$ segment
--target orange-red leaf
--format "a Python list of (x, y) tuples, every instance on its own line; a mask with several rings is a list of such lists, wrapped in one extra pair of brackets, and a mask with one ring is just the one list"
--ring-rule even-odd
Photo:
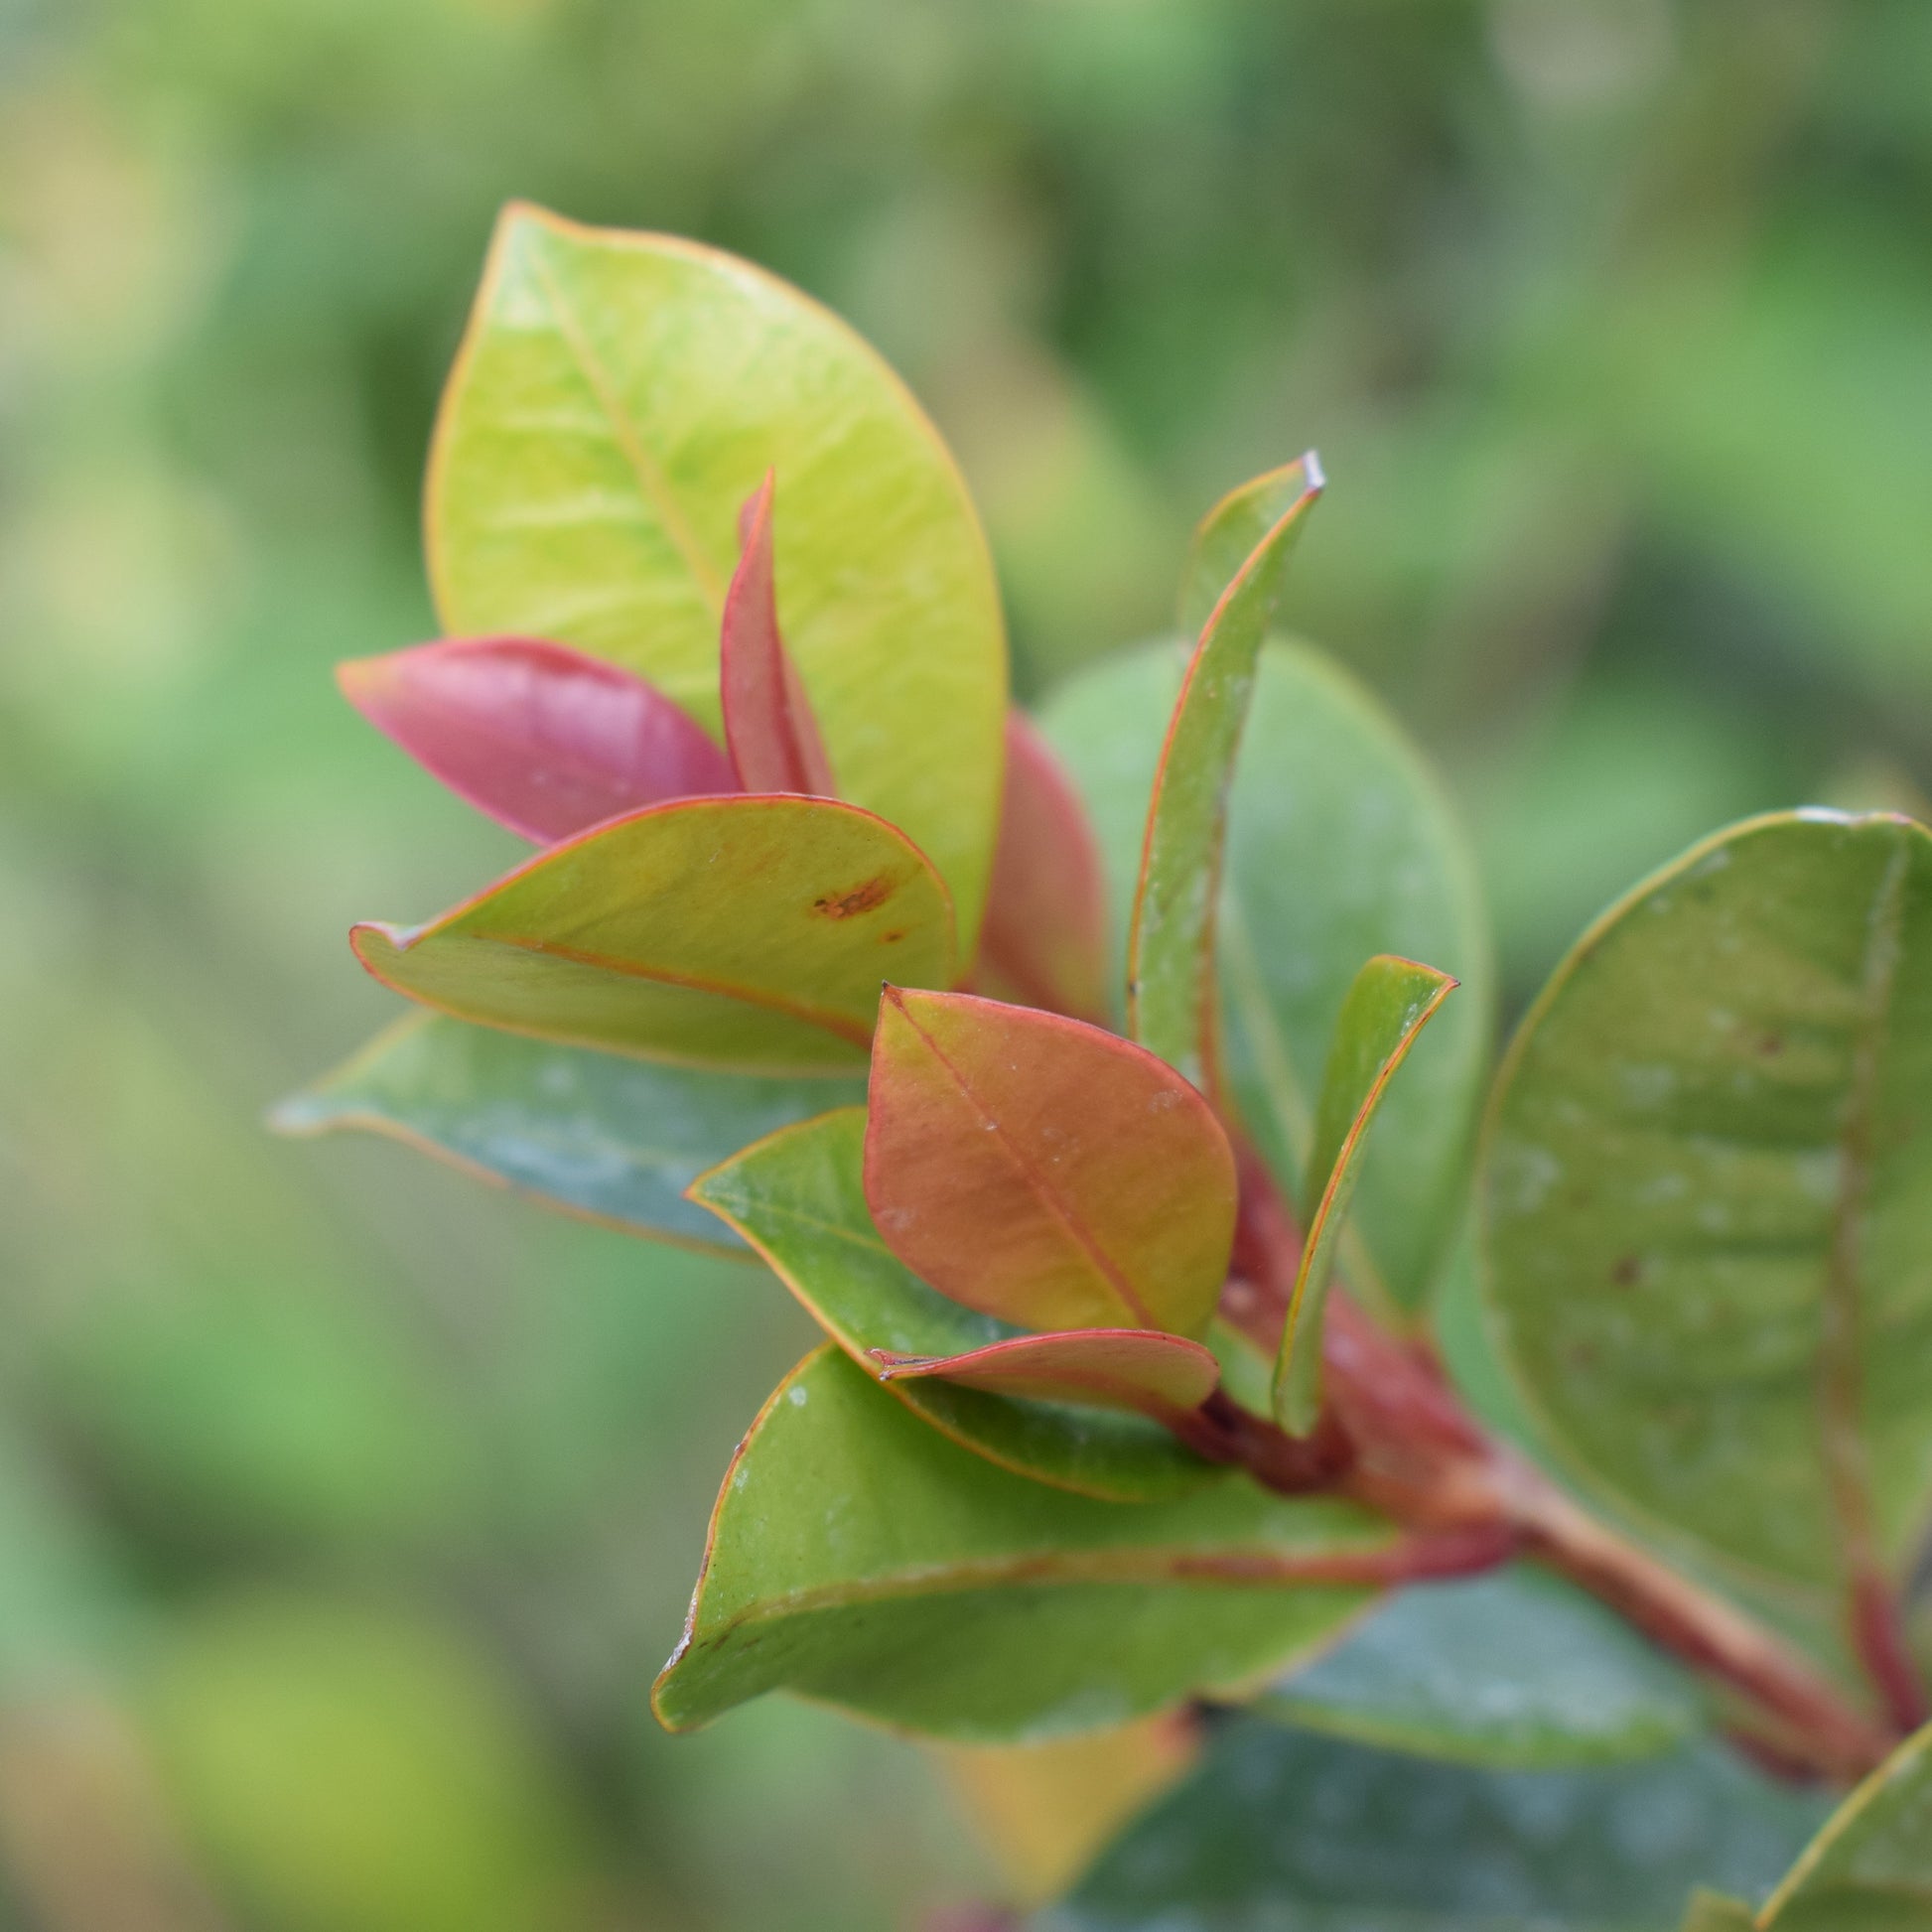
[(340, 664), (337, 677), (345, 696), (368, 720), (459, 795), (524, 838), (543, 845), (569, 837), (618, 814), (683, 796), (739, 792), (741, 787), (728, 758), (704, 730), (668, 697), (628, 671), (553, 642), (523, 636), (448, 639)]
[(1008, 714), (1002, 816), (982, 940), (979, 979), (984, 991), (1010, 994), (1027, 1004), (1096, 1021), (1106, 1019), (1106, 931), (1103, 871), (1097, 841), (1080, 796), (1044, 739), (1017, 709)]
[(739, 777), (747, 791), (835, 796), (833, 772), (801, 680), (781, 638), (777, 620), (771, 526), (773, 479), (769, 474), (741, 513), (742, 555), (724, 602), (721, 647), (721, 698), (727, 743)]
[(1231, 1243), (1236, 1193), (1234, 1164), (1225, 1135), (1202, 1096), (1156, 1056), (1092, 1025), (967, 995), (887, 988), (881, 1004), (870, 1080), (864, 1190), (881, 1235), (898, 1258), (940, 1292), (967, 1306), (1035, 1330), (1130, 1326), (1187, 1333), (1203, 1327), (1216, 1303)]
[(872, 1350), (881, 1381), (937, 1378), (1002, 1395), (1141, 1413), (1165, 1424), (1199, 1406), (1218, 1383), (1218, 1364), (1210, 1351), (1197, 1342), (1161, 1330), (1109, 1328), (1066, 1331), (1011, 1338), (950, 1357), (921, 1357)]

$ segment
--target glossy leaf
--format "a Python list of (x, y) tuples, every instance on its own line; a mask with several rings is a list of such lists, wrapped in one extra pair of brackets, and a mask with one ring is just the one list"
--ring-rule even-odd
[(1262, 643), (1276, 613), (1287, 558), (1323, 483), (1311, 453), (1299, 464), (1303, 487), (1240, 565), (1207, 619), (1187, 667), (1155, 777), (1128, 946), (1127, 1015), (1132, 1036), (1200, 1083), (1213, 1076), (1214, 927), (1229, 792)]
[(1009, 712), (1001, 826), (976, 977), (979, 991), (1102, 1024), (1108, 1019), (1106, 910), (1101, 860), (1095, 836), (1077, 791), (1038, 730), (1018, 711)]
[(352, 1128), (384, 1134), (563, 1208), (683, 1245), (745, 1255), (741, 1239), (683, 1193), (698, 1174), (779, 1127), (864, 1098), (863, 1081), (812, 1077), (782, 1079), (662, 1065), (467, 1025), (440, 1015), (415, 1013), (396, 1023), (338, 1070), (282, 1103), (272, 1118), (278, 1130), (302, 1136)]
[(1294, 508), (1311, 484), (1310, 458), (1306, 457), (1238, 484), (1213, 506), (1196, 526), (1183, 576), (1178, 608), (1180, 632), (1185, 638), (1197, 638), (1245, 562), (1282, 518)]
[(1196, 1332), (1212, 1312), (1226, 1270), (1234, 1218), (1235, 1171), (1225, 1136), (1200, 1094), (1152, 1054), (1093, 1026), (970, 996), (894, 989), (882, 999), (870, 1080), (865, 1185), (874, 1220), (891, 1249), (927, 1283), (970, 1308), (1036, 1330), (1127, 1325)]
[(1319, 1407), (1321, 1315), (1343, 1229), (1362, 1169), (1369, 1128), (1392, 1077), (1456, 982), (1439, 970), (1391, 955), (1379, 955), (1362, 966), (1343, 1003), (1324, 1073), (1303, 1199), (1312, 1203), (1283, 1333), (1272, 1396), (1278, 1420), (1300, 1435), (1312, 1428)]
[(1121, 1836), (1066, 1905), (1038, 1920), (1039, 1932), (1659, 1932), (1678, 1924), (1690, 1887), (1701, 1882), (1760, 1897), (1810, 1831), (1822, 1808), (1816, 1797), (1769, 1782), (1712, 1744), (1629, 1765), (1566, 1771), (1502, 1771), (1440, 1763), (1247, 1721), (1228, 1726), (1216, 1739), (1199, 1772)]
[(1498, 1086), (1481, 1191), (1490, 1307), (1498, 1345), (1548, 1435), (1593, 1482), (1706, 1555), (1774, 1581), (1829, 1587), (1841, 1604), (1856, 1546), (1869, 1537), (1872, 1563), (1901, 1578), (1932, 1516), (1932, 1311), (1921, 1261), (1932, 1239), (1932, 1119), (1922, 1101), (1932, 1079), (1932, 836), (1904, 819), (1806, 813), (1755, 820), (1713, 838), (1637, 889), (1587, 934), (1526, 1017)]
[[(772, 1135), (696, 1180), (690, 1194), (759, 1253), (830, 1335), (869, 1373), (878, 1374), (876, 1354), (937, 1358), (959, 1355), (1018, 1337), (1021, 1330), (939, 1295), (893, 1255), (873, 1224), (862, 1187), (865, 1110), (850, 1107)], [(1123, 1500), (1147, 1500), (1184, 1493), (1214, 1478), (1213, 1467), (1182, 1448), (1168, 1431), (1138, 1416), (1011, 1398), (935, 1378), (894, 1381), (892, 1391), (927, 1423), (1000, 1465), (1074, 1492)]]
[(1163, 1423), (1199, 1407), (1218, 1383), (1215, 1355), (1198, 1343), (1161, 1330), (1085, 1329), (1013, 1337), (958, 1355), (939, 1357), (906, 1356), (873, 1350), (880, 1379), (891, 1384), (933, 1377), (960, 1386), (1018, 1398), (1131, 1411)]
[(1919, 1932), (1932, 1923), (1932, 1725), (1908, 1740), (1853, 1794), (1828, 1823), (1767, 1905), (1759, 1921), (1767, 1932)]
[(952, 977), (952, 932), (943, 886), (923, 858), (895, 828), (854, 807), (819, 799), (760, 796), (681, 800), (616, 820), (543, 853), (443, 917), (416, 928), (360, 924), (350, 937), (365, 967), (396, 990), (460, 1018), (554, 1039), (691, 1064), (765, 1072), (851, 1069), (863, 1059), (882, 977), (943, 984)]
[(1435, 1758), (1502, 1768), (1557, 1768), (1656, 1756), (1680, 1743), (1702, 1724), (1700, 1701), (1690, 1682), (1615, 1618), (1581, 1594), (1533, 1571), (1514, 1569), (1477, 1578), (1435, 1583), (1402, 1590), (1323, 1656), (1272, 1688), (1255, 1704), (1259, 1713), (1328, 1734)]
[(1700, 1888), (1693, 1896), (1687, 1908), (1681, 1932), (1754, 1932), (1758, 1917), (1749, 1905), (1737, 1899)]
[(742, 790), (726, 755), (690, 716), (642, 680), (613, 665), (554, 643), (519, 636), (449, 639), (338, 665), (338, 682), (355, 709), (459, 795), (521, 836), (541, 844), (572, 836), (607, 818), (676, 797)]
[(743, 511), (744, 538), (741, 558), (725, 597), (721, 624), (721, 708), (731, 761), (744, 790), (835, 797), (835, 780), (803, 682), (780, 634), (774, 583), (772, 524), (773, 480), (769, 475)]
[(678, 238), (584, 227), (520, 203), (505, 209), (436, 431), (425, 506), (431, 575), (443, 627), (456, 635), (503, 631), (550, 637), (636, 671), (712, 730), (718, 729), (721, 614), (738, 547), (739, 506), (775, 470), (785, 499), (775, 547), (788, 646), (807, 685), (842, 797), (880, 814), (924, 851), (955, 897), (963, 955), (974, 949), (996, 834), (1007, 670), (998, 595), (983, 536), (958, 470), (920, 408), (872, 349), (814, 301), (745, 261)]
[[(1289, 1197), (1301, 1202), (1321, 1071), (1345, 995), (1364, 959), (1383, 951), (1427, 960), (1456, 975), (1463, 986), (1430, 1026), (1380, 1107), (1343, 1253), (1343, 1273), (1356, 1294), (1397, 1312), (1418, 1307), (1434, 1282), (1463, 1210), (1471, 1125), (1487, 1071), (1494, 981), (1483, 910), (1464, 843), (1438, 785), (1394, 723), (1344, 672), (1306, 649), (1274, 644), (1264, 649), (1233, 786), (1218, 928), (1224, 1051), (1241, 1120)], [(1114, 907), (1129, 904), (1140, 860), (1146, 803), (1180, 670), (1177, 653), (1160, 646), (1116, 658), (1060, 688), (1041, 711), (1041, 727), (1073, 774), (1098, 829)]]
[(654, 1709), (671, 1729), (686, 1729), (768, 1690), (786, 1689), (917, 1731), (969, 1741), (1015, 1741), (1118, 1725), (1211, 1685), (1233, 1686), (1321, 1639), (1362, 1606), (1386, 1554), (1388, 1532), (1345, 1504), (1272, 1497), (1234, 1474), (1181, 1501), (1128, 1505), (1072, 1496), (1002, 1470), (925, 1426), (835, 1349), (811, 1355), (776, 1391), (742, 1446), (722, 1488), (684, 1637), (654, 1688)]

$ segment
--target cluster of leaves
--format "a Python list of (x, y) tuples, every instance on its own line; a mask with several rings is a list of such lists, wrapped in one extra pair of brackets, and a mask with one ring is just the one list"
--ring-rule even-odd
[[(1698, 1735), (1723, 1722), (1775, 1754), (1795, 1739), (1661, 1660), (1565, 1585), (1504, 1563), (1534, 1542), (1415, 1496), (1414, 1444), (1357, 1479), (1364, 1437), (1415, 1410), (1463, 1468), (1502, 1469), (1449, 1389), (1593, 1497), (1751, 1635), (1788, 1648), (1880, 1739), (1923, 1717), (1902, 1605), (1932, 1508), (1927, 1137), (1914, 1102), (1932, 1035), (1932, 842), (1906, 819), (1792, 813), (1734, 827), (1638, 890), (1585, 937), (1525, 1022), (1489, 1097), (1472, 1245), (1461, 1241), (1490, 1048), (1489, 949), (1462, 843), (1431, 775), (1376, 705), (1319, 656), (1272, 636), (1289, 557), (1323, 486), (1311, 457), (1236, 489), (1203, 520), (1182, 578), (1181, 633), (1085, 673), (1031, 722), (1009, 709), (998, 595), (971, 502), (931, 425), (868, 347), (792, 289), (714, 251), (512, 209), (505, 216), (438, 428), (426, 520), (445, 640), (343, 667), (348, 698), (434, 774), (541, 850), (502, 879), (425, 925), (356, 927), (362, 964), (422, 1009), (282, 1113), (288, 1127), (371, 1126), (636, 1233), (755, 1252), (826, 1331), (747, 1434), (723, 1487), (684, 1638), (653, 1695), (674, 1729), (779, 1688), (953, 1743), (1018, 1747), (1204, 1701), (1253, 1705), (1195, 1783), (1121, 1845), (1068, 1909), (1079, 1924), (1131, 1924), (1165, 1909), (1147, 1872), (1233, 1913), (1241, 1864), (1215, 1849), (1242, 1818), (1214, 1789), (1323, 1791), (1323, 1830), (1401, 1839), (1416, 1808), (1481, 1820), (1380, 1864), (1245, 1827), (1294, 1897), (1490, 1922), (1609, 1923), (1606, 1779), (1709, 1823), (1645, 1882), (1765, 1888), (1815, 1820)], [(1693, 1924), (1908, 1926), (1932, 1884), (1924, 1735), (1858, 1797), (1757, 1919), (1713, 1898)], [(1521, 1897), (1458, 1897), (1456, 1858), (1480, 1837), (1522, 1848)], [(1529, 1776), (1596, 1852), (1536, 1856)], [(1493, 1576), (1391, 1592), (1444, 1570)]]

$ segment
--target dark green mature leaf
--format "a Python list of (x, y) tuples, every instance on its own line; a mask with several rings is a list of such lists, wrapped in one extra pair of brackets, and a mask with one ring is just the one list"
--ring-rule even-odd
[(1767, 1932), (1921, 1932), (1932, 1923), (1932, 1726), (1927, 1726), (1906, 1742), (1844, 1803), (1777, 1891), (1760, 1918)]
[(1245, 1721), (1228, 1726), (1197, 1775), (1118, 1840), (1066, 1905), (1042, 1918), (1039, 1932), (1674, 1932), (1689, 1888), (1700, 1880), (1752, 1896), (1767, 1889), (1819, 1818), (1820, 1801), (1764, 1780), (1710, 1744), (1628, 1766), (1560, 1772), (1497, 1771), (1438, 1763)]
[(1701, 1700), (1689, 1682), (1616, 1619), (1582, 1594), (1534, 1571), (1514, 1569), (1472, 1579), (1430, 1584), (1400, 1591), (1333, 1650), (1265, 1692), (1255, 1707), (1261, 1714), (1335, 1736), (1436, 1758), (1500, 1768), (1559, 1768), (1652, 1757), (1682, 1742), (1702, 1722)]
[[(1224, 1054), (1243, 1121), (1281, 1184), (1300, 1204), (1321, 1070), (1347, 990), (1364, 959), (1383, 951), (1427, 960), (1457, 976), (1462, 989), (1430, 1027), (1379, 1110), (1342, 1263), (1355, 1291), (1415, 1309), (1430, 1289), (1461, 1213), (1471, 1126), (1487, 1065), (1494, 979), (1484, 914), (1463, 840), (1440, 788), (1398, 727), (1347, 674), (1305, 648), (1271, 644), (1263, 652), (1231, 797), (1219, 928)], [(1178, 653), (1164, 645), (1120, 656), (1059, 688), (1044, 707), (1040, 724), (1076, 778), (1099, 830), (1114, 911), (1123, 924), (1140, 863), (1146, 804), (1179, 674)]]
[(1587, 933), (1525, 1019), (1497, 1092), (1482, 1187), (1490, 1300), (1499, 1344), (1548, 1434), (1594, 1482), (1707, 1553), (1787, 1583), (1841, 1586), (1867, 1538), (1872, 1561), (1899, 1575), (1932, 1513), (1932, 1310), (1922, 1262), (1932, 1241), (1932, 836), (1904, 819), (1805, 813), (1751, 821), (1710, 840), (1640, 887)]
[(663, 1065), (525, 1037), (432, 1014), (411, 1014), (391, 1027), (336, 1071), (280, 1104), (271, 1120), (280, 1131), (303, 1136), (356, 1128), (391, 1136), (553, 1204), (677, 1244), (746, 1255), (745, 1243), (684, 1193), (698, 1174), (775, 1129), (864, 1098), (864, 1079), (772, 1078)]
[(977, 932), (996, 832), (1007, 686), (999, 595), (967, 488), (934, 429), (900, 382), (867, 345), (815, 302), (751, 264), (680, 238), (583, 227), (522, 204), (505, 208), (437, 428), (426, 500), (430, 568), (444, 628), (453, 633), (514, 632), (556, 639), (637, 671), (714, 731), (719, 728), (719, 638), (724, 596), (737, 556), (739, 506), (775, 471), (781, 512), (775, 533), (778, 609), (843, 795), (897, 825), (926, 853), (954, 895), (964, 953)]
[(1328, 1636), (1363, 1606), (1387, 1557), (1390, 1531), (1343, 1503), (1274, 1497), (1230, 1473), (1195, 1495), (1170, 1503), (1120, 1504), (1073, 1496), (1003, 1470), (926, 1426), (830, 1346), (807, 1358), (771, 1397), (726, 1475), (683, 1640), (654, 1687), (653, 1706), (668, 1727), (686, 1729), (767, 1690), (786, 1689), (928, 1733), (971, 1741), (1015, 1741), (1121, 1724), (1204, 1687), (1234, 1687)]
[(1324, 1072), (1303, 1199), (1311, 1204), (1283, 1331), (1273, 1389), (1274, 1413), (1289, 1431), (1303, 1435), (1313, 1427), (1319, 1407), (1322, 1310), (1350, 1205), (1361, 1176), (1369, 1130), (1394, 1074), (1457, 982), (1434, 968), (1390, 955), (1379, 955), (1364, 964), (1345, 997)]
[[(942, 1296), (909, 1271), (881, 1240), (867, 1206), (862, 1175), (866, 1122), (865, 1109), (851, 1107), (773, 1135), (697, 1179), (691, 1196), (755, 1246), (825, 1329), (862, 1367), (877, 1372), (874, 1350), (894, 1356), (948, 1357), (1018, 1336), (1022, 1329)], [(1211, 1481), (1214, 1471), (1163, 1429), (1137, 1416), (1014, 1399), (933, 1379), (894, 1381), (893, 1392), (920, 1417), (981, 1455), (1041, 1481), (1093, 1496), (1132, 1500), (1173, 1496)]]
[[(1301, 488), (1281, 487), (1288, 504), (1246, 555), (1210, 612), (1189, 660), (1154, 780), (1128, 944), (1127, 1011), (1129, 1034), (1204, 1088), (1215, 1073), (1210, 1046), (1215, 995), (1214, 927), (1229, 792), (1262, 643), (1276, 612), (1288, 557), (1323, 484), (1312, 453), (1297, 464)], [(1278, 484), (1265, 479), (1261, 496), (1268, 499)]]
[(827, 799), (767, 795), (682, 799), (616, 819), (543, 852), (444, 916), (416, 928), (360, 924), (350, 938), (368, 971), (398, 991), (456, 1017), (571, 1043), (743, 1072), (785, 1073), (847, 1070), (864, 1061), (882, 978), (943, 986), (953, 977), (952, 920), (943, 883), (898, 830), (867, 812)]

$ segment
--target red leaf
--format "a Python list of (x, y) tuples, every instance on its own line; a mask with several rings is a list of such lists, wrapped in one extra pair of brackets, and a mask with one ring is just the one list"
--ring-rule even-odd
[(836, 796), (833, 773), (802, 683), (779, 634), (775, 597), (771, 528), (773, 478), (770, 474), (741, 512), (742, 556), (724, 601), (721, 647), (721, 696), (726, 738), (738, 776), (747, 791)]
[(916, 1357), (872, 1350), (881, 1380), (938, 1378), (1001, 1395), (1138, 1412), (1165, 1423), (1198, 1407), (1217, 1386), (1219, 1371), (1213, 1354), (1199, 1343), (1160, 1330), (1114, 1328), (1081, 1330), (1015, 1337), (952, 1357)]
[(1202, 1096), (1155, 1055), (1094, 1026), (978, 997), (888, 988), (880, 1004), (869, 1091), (863, 1186), (880, 1235), (895, 1254), (933, 1288), (964, 1305), (1035, 1330), (1129, 1326), (1188, 1333), (1204, 1325), (1215, 1306), (1229, 1255), (1235, 1206), (1235, 1168), (1225, 1135)]
[(449, 639), (339, 665), (338, 683), (358, 711), (458, 794), (523, 837), (542, 845), (565, 839), (618, 814), (683, 796), (734, 793), (742, 789), (724, 752), (678, 705), (633, 674), (559, 644), (538, 639), (506, 636)]
[(1008, 713), (1002, 815), (982, 939), (979, 978), (981, 990), (1082, 1019), (1105, 1022), (1107, 949), (1103, 871), (1098, 845), (1081, 798), (1049, 747), (1020, 711)]

